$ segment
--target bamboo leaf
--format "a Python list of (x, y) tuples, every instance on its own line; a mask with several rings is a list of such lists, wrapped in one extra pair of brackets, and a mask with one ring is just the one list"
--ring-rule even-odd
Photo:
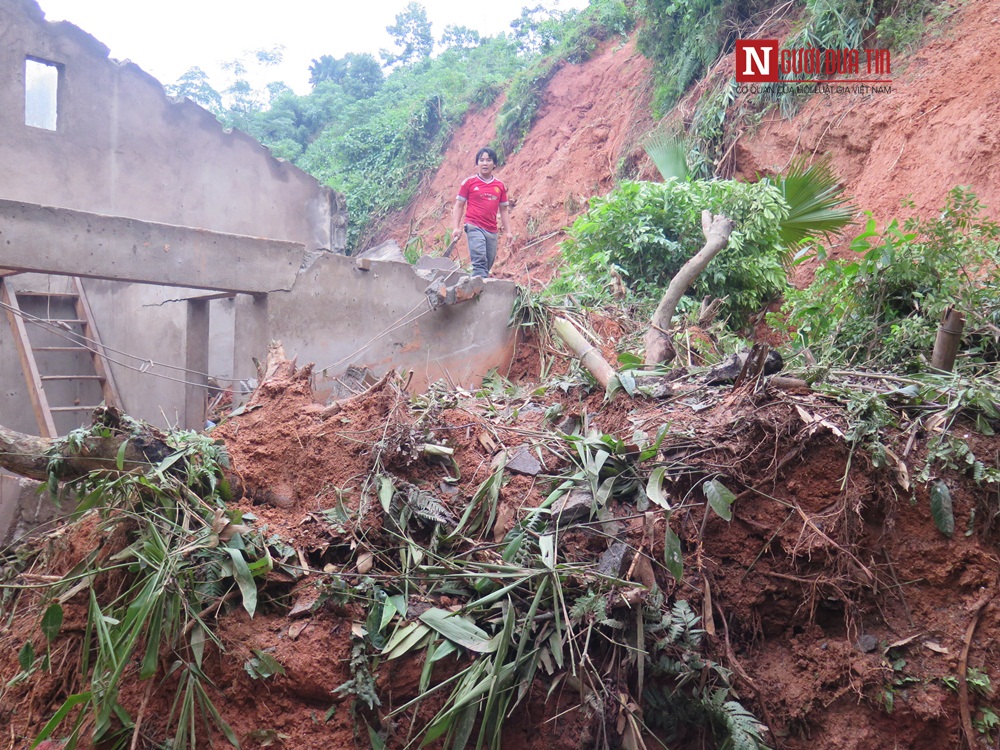
[(478, 711), (478, 706), (474, 704), (467, 707), (459, 714), (455, 723), (455, 733), (452, 746), (455, 750), (460, 750), (466, 746), (473, 730)]
[(242, 594), (244, 607), (252, 619), (255, 613), (257, 602), (257, 586), (241, 551), (229, 548), (225, 548), (232, 560), (233, 568), (233, 576)]
[(595, 495), (595, 504), (597, 508), (603, 508), (612, 495), (612, 492), (616, 477), (612, 476), (607, 478), (602, 482)]
[(67, 698), (62, 705), (45, 725), (30, 746), (32, 749), (36, 748), (45, 740), (46, 740), (72, 710), (78, 705), (91, 700), (92, 693), (89, 691), (72, 695)]
[(391, 478), (387, 476), (382, 476), (379, 491), (379, 499), (385, 513), (389, 513), (389, 510), (394, 492), (394, 488)]
[(129, 441), (126, 438), (119, 447), (116, 458), (116, 468), (120, 471), (122, 471), (124, 467), (124, 459), (128, 444)]
[(671, 508), (662, 490), (663, 479), (666, 472), (666, 466), (660, 466), (653, 470), (649, 477), (646, 488), (646, 494), (653, 503), (670, 512)]
[(63, 620), (63, 610), (59, 603), (57, 602), (50, 605), (46, 610), (43, 616), (41, 624), (41, 628), (46, 640), (50, 643), (58, 636)]
[(941, 533), (950, 538), (954, 533), (955, 524), (952, 498), (948, 486), (940, 478), (930, 484), (930, 499), (931, 515), (936, 526)]
[(162, 611), (159, 615), (150, 617), (148, 633), (146, 640), (146, 649), (140, 669), (140, 679), (148, 679), (156, 674), (160, 645), (160, 641), (163, 623)]
[(422, 621), (446, 638), (470, 650), (480, 653), (488, 653), (496, 650), (496, 645), (487, 633), (479, 628), (474, 624), (450, 612), (437, 608), (430, 608), (419, 616)]
[(387, 661), (401, 656), (417, 645), (420, 641), (430, 633), (430, 628), (420, 623), (411, 623), (396, 631), (386, 644), (382, 652)]
[(545, 534), (539, 537), (538, 542), (541, 559), (548, 569), (554, 570), (555, 562), (555, 534)]
[(202, 699), (202, 703), (207, 709), (216, 725), (223, 733), (232, 746), (236, 748), (241, 747), (238, 739), (234, 731), (231, 727), (222, 717), (213, 703), (208, 696), (200, 682), (195, 681), (195, 685), (200, 694)]
[(703, 490), (711, 508), (715, 513), (728, 522), (732, 520), (732, 505), (735, 500), (735, 496), (727, 487), (717, 480), (712, 479), (707, 481), (703, 484)]
[(385, 750), (385, 742), (382, 738), (371, 726), (366, 724), (368, 731), (370, 741), (372, 750)]
[(19, 652), (18, 657), (19, 665), (24, 672), (30, 670), (35, 660), (35, 654), (32, 642), (30, 640), (25, 642)]
[(437, 662), (449, 655), (457, 652), (458, 648), (453, 642), (446, 640), (437, 646), (432, 657), (429, 657), (432, 662)]
[(196, 624), (191, 632), (190, 641), (191, 650), (195, 658), (195, 664), (200, 668), (202, 665), (204, 653), (205, 641), (205, 630), (200, 624)]
[(669, 513), (666, 519), (666, 527), (664, 549), (664, 557), (665, 565), (674, 578), (679, 584), (683, 575), (683, 557), (680, 540), (678, 536), (671, 528), (669, 524), (670, 518)]
[(636, 392), (636, 381), (634, 376), (629, 370), (622, 370), (617, 375), (618, 381), (629, 397), (634, 397)]

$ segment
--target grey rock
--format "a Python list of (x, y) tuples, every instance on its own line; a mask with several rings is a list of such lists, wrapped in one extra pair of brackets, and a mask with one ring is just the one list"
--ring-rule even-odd
[(608, 550), (603, 553), (598, 563), (598, 572), (604, 575), (620, 578), (625, 574), (627, 546), (623, 541), (615, 541)]
[(543, 469), (541, 464), (534, 456), (529, 448), (521, 448), (511, 457), (506, 466), (508, 470), (514, 473), (531, 476), (537, 476)]
[(876, 637), (866, 634), (859, 637), (856, 645), (859, 650), (865, 653), (869, 653), (875, 651), (878, 645), (878, 641)]
[(373, 247), (368, 248), (353, 257), (379, 261), (406, 262), (405, 258), (401, 249), (397, 243), (393, 240), (389, 240)]
[(584, 518), (589, 519), (592, 510), (594, 499), (589, 490), (583, 489), (574, 489), (554, 502), (552, 509), (553, 518), (558, 519), (558, 523), (563, 526), (574, 523)]

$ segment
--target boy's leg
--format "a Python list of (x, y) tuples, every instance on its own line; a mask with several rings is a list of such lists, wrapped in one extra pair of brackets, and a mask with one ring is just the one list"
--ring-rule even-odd
[(487, 271), (487, 276), (495, 263), (498, 247), (498, 234), (483, 231), (486, 241)]
[(490, 256), (490, 233), (476, 226), (466, 225), (465, 228), (473, 270), (473, 276), (488, 277), (491, 266), (496, 254), (496, 235), (492, 235), (492, 256)]

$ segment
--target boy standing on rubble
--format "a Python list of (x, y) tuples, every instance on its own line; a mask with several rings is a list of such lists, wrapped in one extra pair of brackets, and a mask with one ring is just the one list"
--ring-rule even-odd
[(453, 220), (455, 236), (464, 228), (466, 235), (473, 268), (473, 276), (488, 277), (496, 258), (498, 241), (498, 217), (504, 233), (509, 236), (510, 232), (507, 187), (493, 175), (497, 160), (496, 152), (489, 148), (481, 148), (476, 155), (476, 173), (462, 182), (453, 210)]

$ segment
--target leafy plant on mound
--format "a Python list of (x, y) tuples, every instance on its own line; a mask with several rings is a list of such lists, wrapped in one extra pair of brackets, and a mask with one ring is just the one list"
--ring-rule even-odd
[[(333, 692), (354, 696), (353, 713), (377, 746), (442, 743), (445, 748), (501, 747), (504, 725), (514, 711), (547, 681), (549, 695), (568, 689), (606, 738), (616, 733), (627, 747), (643, 748), (650, 733), (643, 705), (669, 700), (688, 711), (670, 731), (717, 713), (713, 701), (733, 701), (728, 671), (703, 656), (697, 618), (682, 599), (669, 608), (664, 594), (655, 587), (647, 592), (623, 577), (623, 566), (633, 556), (651, 559), (623, 544), (614, 563), (575, 559), (563, 539), (588, 517), (599, 524), (613, 502), (639, 503), (640, 507), (665, 509), (667, 523), (664, 562), (656, 567), (679, 578), (682, 570), (681, 544), (668, 525), (672, 511), (661, 488), (666, 473), (689, 470), (673, 461), (649, 470), (641, 466), (656, 458), (663, 433), (638, 448), (609, 435), (539, 433), (547, 448), (567, 460), (570, 470), (553, 479), (553, 489), (538, 507), (530, 508), (505, 536), (492, 544), (508, 462), (505, 453), (457, 518), (432, 496), (394, 475), (384, 474), (371, 485), (372, 501), (381, 504), (393, 544), (363, 544), (374, 551), (370, 564), (363, 629), (356, 629), (352, 678)], [(395, 660), (422, 654), (423, 667), (417, 697), (395, 707), (374, 691), (374, 676), (392, 668)], [(763, 747), (762, 728), (740, 705), (749, 725), (711, 725), (720, 746), (737, 737), (745, 747)], [(725, 515), (733, 498), (719, 497), (712, 507)], [(420, 404), (425, 413), (434, 409), (427, 396)], [(325, 582), (319, 589), (337, 597)], [(436, 707), (429, 719), (424, 707)], [(444, 667), (444, 680), (433, 673)], [(445, 596), (450, 605), (436, 604)]]
[(895, 219), (881, 231), (870, 217), (864, 231), (851, 243), (853, 258), (826, 261), (817, 271), (813, 283), (803, 291), (789, 290), (784, 312), (798, 347), (808, 347), (818, 359), (828, 362), (907, 370), (924, 369), (943, 312), (951, 306), (966, 316), (965, 349), (958, 361), (959, 370), (974, 371), (1000, 362), (1000, 226), (982, 216), (983, 207), (971, 191), (958, 186), (951, 191), (939, 217), (929, 220), (911, 218), (900, 225)]
[[(167, 438), (176, 451), (145, 471), (121, 472), (124, 449), (119, 453), (118, 472), (96, 471), (68, 484), (68, 494), (81, 498), (73, 516), (79, 522), (95, 515), (100, 543), (57, 582), (25, 587), (13, 581), (28, 564), (44, 569), (48, 556), (57, 553), (59, 544), (27, 545), (8, 554), (0, 571), (0, 611), (5, 619), (18, 616), (22, 598), (40, 595), (46, 654), (40, 657), (41, 645), (28, 639), (19, 653), (22, 672), (0, 690), (10, 698), (21, 683), (53, 673), (79, 654), (78, 674), (62, 676), (67, 685), (81, 684), (83, 689), (68, 696), (35, 738), (35, 745), (50, 737), (62, 737), (70, 749), (82, 744), (126, 748), (142, 730), (142, 712), (133, 718), (120, 703), (119, 694), (123, 680), (137, 678), (153, 688), (154, 681), (164, 680), (173, 686), (174, 697), (167, 719), (173, 749), (205, 746), (213, 724), (237, 748), (240, 743), (212, 701), (213, 683), (202, 669), (205, 646), (210, 642), (221, 648), (210, 623), (224, 604), (238, 595), (251, 617), (258, 601), (255, 578), (271, 568), (271, 560), (260, 538), (224, 507), (229, 488), (222, 472), (228, 461), (222, 448), (204, 436), (178, 431)], [(86, 600), (86, 618), (82, 641), (59, 642), (64, 608)], [(64, 437), (62, 445), (72, 445), (108, 428), (99, 426)], [(63, 647), (59, 668), (47, 652)], [(60, 447), (57, 443), (50, 470), (55, 468)]]
[(565, 268), (549, 290), (554, 295), (572, 293), (584, 302), (605, 299), (617, 273), (637, 296), (656, 298), (685, 262), (705, 244), (700, 221), (702, 209), (724, 214), (737, 222), (728, 246), (693, 283), (692, 296), (726, 297), (725, 309), (737, 327), (767, 302), (783, 293), (787, 285), (784, 264), (788, 253), (780, 241), (779, 229), (789, 210), (778, 189), (764, 181), (753, 184), (734, 181), (693, 181), (671, 178), (662, 183), (627, 181), (606, 197), (592, 199), (590, 210), (575, 221), (563, 246)]

